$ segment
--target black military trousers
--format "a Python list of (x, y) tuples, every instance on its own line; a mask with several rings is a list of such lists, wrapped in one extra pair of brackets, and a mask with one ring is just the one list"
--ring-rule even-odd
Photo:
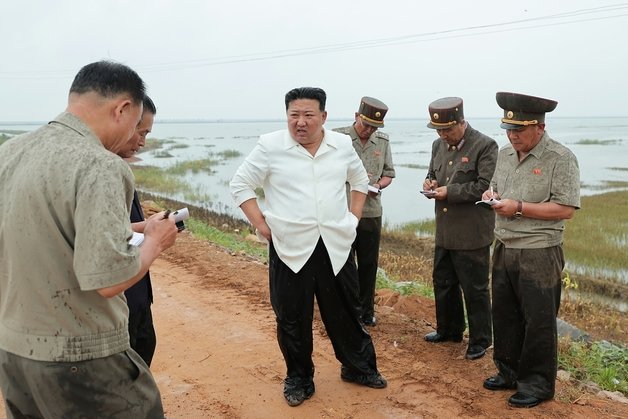
[(278, 256), (271, 241), (269, 249), (269, 276), (271, 304), (276, 316), (278, 342), (287, 366), (287, 377), (311, 380), (314, 374), (314, 365), (312, 359), (313, 344), (312, 327), (315, 295), (325, 328), (333, 346), (336, 358), (353, 373), (369, 374), (377, 371), (375, 350), (370, 336), (361, 324), (357, 294), (357, 271), (353, 261), (350, 257), (339, 273), (334, 276), (330, 260), (322, 239), (319, 240), (312, 256), (298, 273), (294, 273)]
[(480, 345), (485, 348), (489, 347), (492, 341), (491, 320), (491, 307), (489, 291), (489, 280), (490, 246), (472, 250), (451, 250), (436, 245), (434, 259), (433, 282), (435, 298), (437, 325), (437, 332), (444, 336), (461, 336), (465, 329), (465, 323), (463, 301), (463, 295), (466, 307), (469, 326), (469, 345)]
[(381, 233), (382, 217), (361, 218), (357, 227), (357, 235), (352, 247), (354, 253), (357, 260), (357, 265), (359, 281), (359, 295), (360, 305), (362, 309), (362, 319), (369, 320), (374, 316), (374, 299), (376, 284), (376, 278), (378, 265), (379, 249)]
[(129, 313), (128, 328), (131, 348), (136, 351), (148, 366), (150, 366), (155, 352), (156, 344), (156, 335), (153, 323), (151, 307), (149, 306), (139, 309), (130, 309)]
[(517, 391), (542, 399), (550, 399), (554, 396), (557, 367), (557, 334), (556, 317), (559, 309), (561, 294), (561, 275), (564, 265), (564, 258), (562, 246), (537, 249), (509, 249), (497, 240), (494, 250), (493, 259), (492, 284), (494, 335), (494, 360), (500, 374), (510, 382), (517, 381)]

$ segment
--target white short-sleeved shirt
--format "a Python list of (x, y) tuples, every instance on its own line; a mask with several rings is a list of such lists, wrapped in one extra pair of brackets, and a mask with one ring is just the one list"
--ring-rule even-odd
[(298, 272), (305, 264), (313, 252), (319, 237), (322, 237), (332, 263), (334, 274), (338, 273), (346, 262), (355, 237), (358, 220), (348, 209), (345, 183), (349, 183), (351, 189), (367, 194), (368, 176), (360, 159), (356, 153), (348, 136), (325, 129), (322, 143), (314, 156), (291, 137), (288, 129), (261, 136), (256, 146), (238, 169), (230, 184), (232, 194), (238, 206), (249, 199), (256, 198), (255, 189), (262, 186), (265, 196), (263, 213), (272, 233), (273, 244), (281, 260), (294, 272)]

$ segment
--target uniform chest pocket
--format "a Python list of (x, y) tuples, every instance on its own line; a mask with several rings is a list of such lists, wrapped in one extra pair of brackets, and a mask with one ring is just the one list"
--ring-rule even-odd
[(536, 176), (532, 179), (528, 180), (525, 184), (524, 194), (523, 199), (529, 202), (546, 202), (550, 200), (550, 192), (551, 188), (549, 180), (549, 176), (543, 177)]
[(464, 183), (473, 181), (477, 179), (477, 174), (476, 169), (474, 164), (464, 162), (466, 163), (460, 163), (456, 168), (456, 170), (453, 176), (452, 183)]

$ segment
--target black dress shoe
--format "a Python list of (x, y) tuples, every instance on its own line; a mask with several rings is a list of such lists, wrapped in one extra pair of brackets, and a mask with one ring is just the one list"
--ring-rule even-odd
[(484, 356), (486, 352), (486, 350), (483, 346), (479, 345), (469, 345), (469, 346), (466, 352), (466, 358), (470, 360), (473, 360), (478, 359)]
[(484, 380), (483, 387), (489, 390), (495, 391), (497, 390), (501, 390), (516, 389), (516, 383), (514, 382), (511, 383), (506, 381), (507, 380), (498, 374), (488, 378)]
[(350, 382), (366, 386), (371, 388), (378, 389), (382, 389), (387, 387), (387, 382), (385, 378), (379, 373), (375, 372), (368, 374), (352, 373), (348, 368), (343, 365), (341, 368), (341, 378), (343, 381)]
[(312, 379), (306, 379), (298, 377), (291, 378), (286, 378), (284, 382), (284, 397), (289, 405), (294, 407), (300, 405), (307, 399), (311, 398), (315, 391), (314, 383)]
[(377, 322), (376, 323), (376, 318), (373, 316), (367, 316), (362, 318), (364, 326), (372, 326), (370, 327), (376, 326)]
[(449, 341), (454, 342), (461, 342), (463, 338), (462, 335), (453, 335), (447, 336), (441, 335), (437, 332), (432, 332), (424, 336), (425, 340), (432, 343), (437, 343)]
[(536, 397), (525, 394), (520, 392), (517, 392), (509, 398), (508, 403), (511, 407), (522, 408), (530, 408), (535, 406), (542, 402), (543, 400)]

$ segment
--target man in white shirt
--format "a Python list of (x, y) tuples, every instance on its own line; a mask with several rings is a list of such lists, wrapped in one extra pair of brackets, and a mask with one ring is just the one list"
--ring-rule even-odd
[[(262, 135), (256, 146), (236, 172), (230, 184), (233, 197), (259, 234), (269, 241), (269, 270), (271, 303), (276, 314), (278, 342), (287, 366), (287, 376), (284, 382), (284, 396), (290, 406), (297, 406), (314, 394), (312, 351), (313, 347), (312, 324), (315, 295), (329, 337), (338, 360), (342, 363), (341, 376), (343, 380), (375, 388), (385, 388), (388, 382), (377, 371), (375, 350), (370, 336), (361, 325), (356, 265), (349, 255), (367, 193), (368, 175), (347, 136), (322, 128), (328, 114), (325, 110), (326, 94), (321, 88), (304, 87), (291, 90), (285, 95), (288, 129)], [(262, 186), (265, 196), (265, 211), (259, 208), (254, 190)], [(351, 187), (351, 208), (347, 206), (346, 183)]]

